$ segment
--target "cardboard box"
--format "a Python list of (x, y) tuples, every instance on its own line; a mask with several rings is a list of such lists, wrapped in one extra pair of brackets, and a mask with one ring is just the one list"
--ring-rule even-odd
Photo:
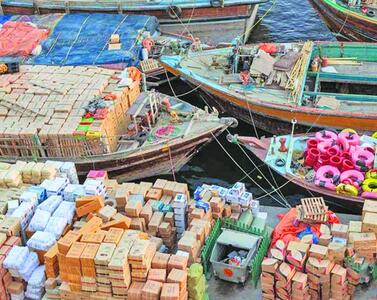
[(365, 212), (364, 215), (362, 225), (362, 232), (373, 232), (377, 234), (377, 213)]
[(325, 259), (327, 257), (328, 253), (328, 248), (324, 246), (313, 244), (312, 244), (309, 250), (309, 256), (321, 259)]

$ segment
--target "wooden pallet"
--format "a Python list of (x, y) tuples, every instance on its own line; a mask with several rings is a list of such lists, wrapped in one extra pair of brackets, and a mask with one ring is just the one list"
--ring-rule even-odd
[(148, 73), (156, 70), (160, 68), (160, 67), (157, 60), (153, 59), (147, 59), (149, 60), (142, 61), (140, 62), (140, 66), (143, 73)]
[(301, 199), (301, 205), (297, 205), (298, 215), (298, 219), (307, 222), (323, 223), (327, 222), (328, 218), (327, 211), (328, 211), (328, 207), (325, 203), (323, 197), (315, 197), (311, 198), (305, 198)]

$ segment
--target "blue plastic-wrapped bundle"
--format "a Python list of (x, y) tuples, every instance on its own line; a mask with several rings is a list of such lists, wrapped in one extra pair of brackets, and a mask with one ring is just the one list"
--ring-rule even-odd
[[(152, 35), (157, 31), (159, 26), (156, 18), (151, 16), (136, 15), (108, 14), (66, 14), (57, 24), (48, 38), (41, 43), (42, 47), (41, 54), (29, 60), (30, 63), (38, 64), (57, 65), (92, 65), (115, 64), (121, 63), (127, 66), (138, 65), (141, 49), (140, 30), (149, 31)], [(120, 38), (121, 49), (117, 50), (108, 50), (109, 41), (112, 34), (118, 34)]]

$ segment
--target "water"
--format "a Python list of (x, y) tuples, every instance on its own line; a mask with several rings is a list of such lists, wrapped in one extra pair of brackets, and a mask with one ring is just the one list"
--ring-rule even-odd
[[(176, 175), (176, 180), (188, 183), (191, 189), (203, 183), (214, 184), (229, 186), (238, 181), (242, 180), (253, 193), (255, 198), (261, 197), (260, 202), (266, 205), (281, 205), (282, 199), (278, 194), (273, 194), (274, 199), (270, 197), (262, 197), (272, 190), (271, 185), (280, 186), (285, 183), (285, 179), (275, 174), (271, 175), (266, 166), (249, 152), (246, 152), (248, 156), (236, 145), (229, 143), (226, 139), (226, 132), (218, 138), (218, 142), (214, 141), (204, 148), (185, 166)], [(335, 40), (333, 35), (322, 21), (308, 1), (288, 0), (277, 0), (270, 12), (255, 29), (250, 42), (274, 41), (279, 42), (284, 42), (304, 40)], [(310, 197), (309, 193), (304, 189), (288, 183), (280, 191), (292, 206), (298, 203), (301, 197)], [(252, 126), (241, 121), (236, 129), (229, 129), (231, 133), (236, 133), (240, 135), (256, 135)], [(204, 107), (205, 103), (199, 93), (196, 91), (181, 98), (200, 107)], [(177, 79), (172, 84), (176, 94), (181, 94), (191, 90), (187, 84)], [(349, 212), (341, 203), (334, 203), (329, 207), (336, 211)], [(258, 14), (260, 18), (272, 6), (271, 2), (261, 6)], [(217, 142), (222, 144), (231, 157), (239, 164), (241, 168), (237, 167), (230, 157), (224, 152)], [(162, 92), (172, 95), (171, 88), (167, 85), (160, 88)], [(268, 135), (258, 129), (258, 136)], [(165, 178), (172, 179), (172, 175)], [(269, 182), (265, 181), (264, 174)], [(255, 163), (256, 169), (250, 159)], [(244, 172), (248, 173), (248, 178)]]

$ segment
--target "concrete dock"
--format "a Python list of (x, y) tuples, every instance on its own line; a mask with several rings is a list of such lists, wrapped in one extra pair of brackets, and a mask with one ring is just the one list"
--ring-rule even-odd
[[(212, 276), (212, 277), (208, 283), (208, 288), (209, 298), (212, 300), (233, 299), (231, 300), (262, 299), (262, 294), (259, 281), (257, 287), (254, 287), (250, 279), (244, 285), (240, 284), (236, 284), (217, 279)], [(377, 281), (373, 281), (369, 287), (359, 286), (354, 296), (354, 299), (361, 300), (368, 300), (377, 298)], [(260, 211), (268, 213), (267, 226), (274, 228), (280, 221), (276, 215), (286, 213), (288, 210), (284, 208), (267, 206), (261, 206)], [(361, 215), (337, 214), (342, 223), (346, 224), (350, 221), (361, 221)]]

